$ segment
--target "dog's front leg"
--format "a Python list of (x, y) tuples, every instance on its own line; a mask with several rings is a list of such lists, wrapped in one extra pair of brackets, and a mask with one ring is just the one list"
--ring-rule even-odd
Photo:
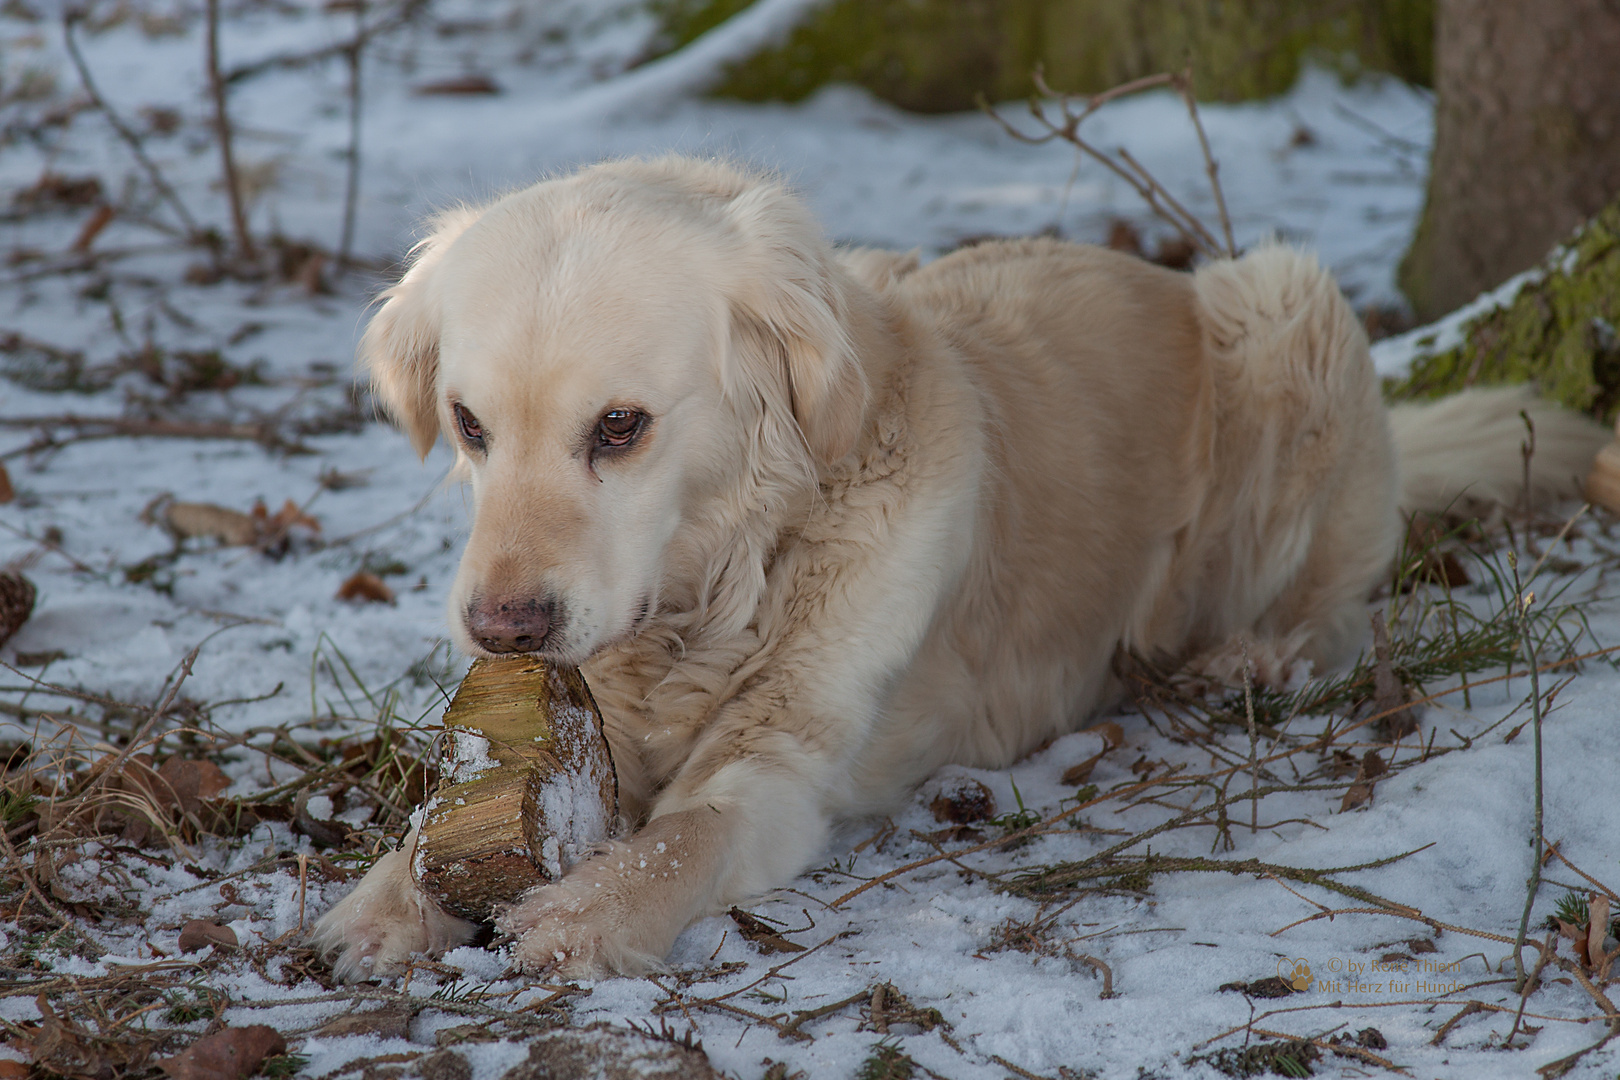
[[(627, 841), (617, 842), (574, 867), (559, 883), (536, 888), (496, 920), (499, 929), (515, 937), (513, 964), (527, 974), (554, 972), (568, 978), (637, 973), (658, 967), (679, 934), (693, 919), (790, 881), (820, 850), (827, 833), (827, 815), (817, 795), (818, 783), (804, 769), (814, 755), (788, 735), (751, 731), (751, 750), (739, 756), (736, 742), (724, 754), (696, 754), (659, 800), (651, 820)], [(704, 740), (713, 748), (721, 739)]]

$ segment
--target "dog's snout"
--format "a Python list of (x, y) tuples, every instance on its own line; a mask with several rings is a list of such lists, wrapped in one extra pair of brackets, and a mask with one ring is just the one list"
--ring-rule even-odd
[(475, 600), (468, 608), (467, 622), (469, 633), (480, 646), (492, 653), (526, 653), (540, 650), (550, 632), (558, 621), (553, 601), (532, 598), (515, 599)]

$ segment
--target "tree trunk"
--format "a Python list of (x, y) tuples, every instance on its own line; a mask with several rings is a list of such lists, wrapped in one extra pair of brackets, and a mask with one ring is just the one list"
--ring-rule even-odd
[(1543, 258), (1541, 269), (1510, 296), (1502, 295), (1496, 307), (1479, 311), (1455, 328), (1439, 325), (1413, 331), (1414, 356), (1408, 376), (1385, 386), (1390, 399), (1433, 399), (1471, 387), (1533, 382), (1545, 397), (1609, 423), (1620, 416), (1620, 272), (1620, 201), (1619, 197), (1564, 244)]
[(1400, 267), (1400, 285), (1422, 321), (1437, 317), (1534, 264), (1553, 246), (1620, 192), (1620, 0), (1440, 0), (1436, 41), (1436, 134), (1425, 210), (1412, 246)]

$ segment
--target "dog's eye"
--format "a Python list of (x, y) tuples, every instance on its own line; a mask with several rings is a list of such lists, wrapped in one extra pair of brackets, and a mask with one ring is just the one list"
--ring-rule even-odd
[(485, 432), (476, 417), (460, 403), (455, 403), (453, 410), (461, 436), (473, 448), (482, 450), (484, 446)]
[(646, 420), (646, 414), (633, 409), (614, 409), (605, 413), (599, 420), (597, 427), (597, 445), (604, 447), (624, 447), (634, 442), (641, 432)]

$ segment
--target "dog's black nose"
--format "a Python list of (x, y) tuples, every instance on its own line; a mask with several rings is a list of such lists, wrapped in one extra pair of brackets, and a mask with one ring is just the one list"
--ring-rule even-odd
[(497, 599), (488, 600), (479, 599), (469, 606), (467, 621), (469, 633), (480, 646), (492, 653), (527, 653), (540, 650), (550, 631), (557, 622), (554, 603), (548, 600), (530, 599)]

